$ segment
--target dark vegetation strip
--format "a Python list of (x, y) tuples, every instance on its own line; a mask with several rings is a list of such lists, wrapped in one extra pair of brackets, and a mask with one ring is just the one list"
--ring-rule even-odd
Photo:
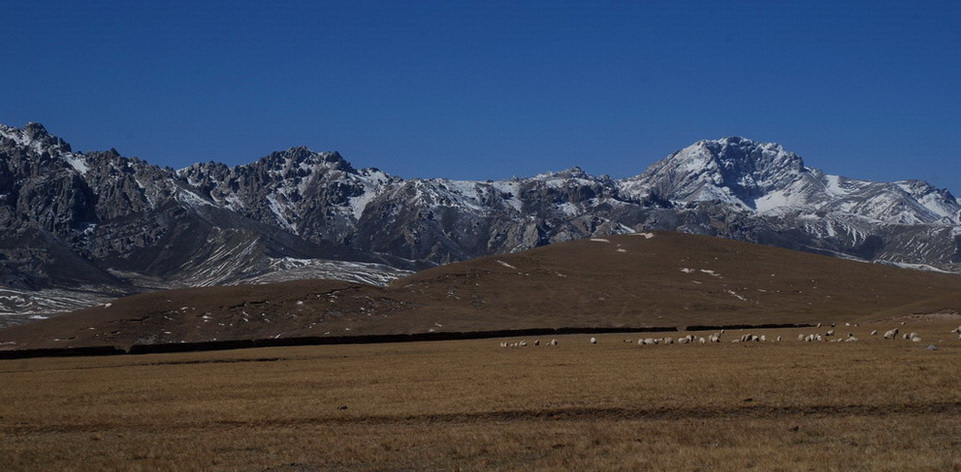
[[(678, 332), (677, 327), (625, 327), (617, 328), (601, 327), (569, 328), (541, 328), (487, 331), (368, 335), (321, 337), (303, 337), (252, 339), (184, 343), (136, 344), (127, 350), (114, 346), (106, 346), (10, 350), (0, 351), (0, 360), (45, 357), (105, 356), (127, 354), (180, 353), (272, 347), (284, 347), (318, 345), (363, 344), (498, 338), (505, 337), (562, 335), (577, 334), (601, 334), (643, 332)], [(735, 325), (697, 325), (685, 327), (687, 331), (750, 329), (768, 329), (814, 327), (810, 324), (739, 324)]]
[(587, 328), (548, 328), (463, 332), (437, 332), (429, 333), (310, 337), (251, 339), (182, 343), (144, 344), (134, 344), (127, 350), (112, 346), (10, 350), (0, 351), (0, 359), (14, 359), (40, 357), (100, 356), (126, 354), (178, 353), (273, 347), (321, 345), (362, 344), (499, 338), (503, 337), (617, 333), (640, 332), (677, 332), (677, 327), (647, 327), (619, 328), (589, 327)]
[[(359, 344), (478, 339), (509, 337), (581, 334), (600, 334), (646, 332), (678, 332), (678, 327), (623, 327), (619, 328), (599, 327), (587, 328), (540, 328), (509, 330), (458, 332), (443, 332), (404, 334), (365, 335), (320, 337), (300, 337), (235, 340), (183, 343), (143, 344), (135, 344), (127, 350), (114, 346), (9, 350), (0, 351), (0, 360), (45, 357), (105, 356), (127, 354), (175, 353), (212, 351), (271, 347), (322, 345)], [(799, 328), (815, 327), (811, 324), (799, 324), (783, 323), (776, 324), (693, 325), (685, 327), (686, 331), (700, 331)]]
[(708, 407), (670, 408), (666, 407), (644, 408), (619, 408), (573, 407), (569, 408), (417, 414), (411, 415), (353, 415), (342, 406), (329, 416), (301, 418), (281, 418), (249, 421), (227, 420), (200, 423), (189, 421), (177, 424), (138, 423), (134, 422), (86, 424), (13, 424), (0, 427), (0, 432), (11, 434), (101, 432), (116, 428), (152, 432), (213, 427), (264, 428), (322, 425), (369, 425), (373, 426), (427, 424), (461, 424), (572, 421), (664, 421), (696, 419), (701, 420), (766, 419), (777, 420), (814, 417), (831, 418), (865, 417), (882, 418), (898, 415), (907, 415), (915, 417), (928, 416), (945, 419), (956, 418), (961, 412), (961, 402), (940, 402), (936, 403), (903, 403), (879, 405), (864, 404), (775, 406), (761, 405), (726, 407)]
[(59, 348), (32, 349), (12, 350), (0, 351), (0, 359), (16, 359), (46, 357), (71, 357), (94, 356), (106, 356), (127, 354), (127, 351), (114, 346), (95, 346), (91, 347)]
[(498, 338), (503, 337), (617, 333), (638, 332), (677, 332), (677, 327), (645, 327), (643, 328), (547, 328), (465, 332), (445, 332), (402, 334), (366, 335), (326, 337), (298, 337), (191, 343), (181, 343), (138, 345), (130, 346), (130, 354), (177, 352), (188, 352), (210, 350), (241, 349), (246, 348), (321, 345), (390, 343)]
[(652, 408), (618, 408), (578, 407), (551, 409), (495, 411), (491, 412), (449, 413), (399, 416), (386, 415), (330, 417), (319, 419), (303, 419), (303, 423), (318, 422), (349, 423), (456, 423), (533, 421), (614, 420), (650, 420), (764, 418), (803, 417), (857, 417), (861, 416), (880, 417), (891, 415), (944, 415), (955, 416), (961, 413), (961, 402), (943, 402), (939, 403), (905, 403), (882, 405), (856, 404), (842, 405), (813, 405), (779, 406), (758, 405), (734, 407), (701, 407), (679, 408), (660, 407)]

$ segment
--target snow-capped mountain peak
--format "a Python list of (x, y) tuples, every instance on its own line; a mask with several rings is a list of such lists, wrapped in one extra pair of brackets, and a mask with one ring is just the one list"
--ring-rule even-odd
[(273, 173), (281, 175), (288, 174), (292, 172), (303, 174), (321, 169), (330, 170), (335, 170), (348, 173), (356, 173), (355, 169), (336, 151), (324, 152), (314, 152), (304, 146), (290, 148), (285, 151), (273, 153), (248, 166), (259, 165), (267, 168)]
[(762, 143), (740, 137), (729, 137), (715, 140), (702, 140), (676, 152), (651, 166), (642, 174), (629, 180), (628, 190), (636, 194), (645, 192), (662, 196), (670, 195), (672, 200), (684, 202), (697, 201), (718, 201), (734, 205), (745, 210), (754, 209), (756, 200), (810, 173), (800, 157), (775, 143)]
[(760, 216), (812, 215), (817, 214), (847, 219), (860, 218), (875, 222), (898, 224), (959, 224), (961, 208), (957, 199), (948, 190), (938, 189), (925, 182), (907, 181), (888, 183), (852, 179), (826, 174), (819, 170), (806, 167), (801, 157), (776, 143), (763, 143), (740, 137), (729, 137), (715, 140), (702, 140), (672, 154), (648, 168), (642, 175), (620, 182), (622, 191), (639, 199), (669, 200), (681, 205), (697, 202), (718, 202), (743, 212)]
[(30, 122), (22, 128), (11, 127), (0, 124), (0, 139), (11, 141), (17, 145), (31, 150), (39, 154), (44, 152), (48, 152), (52, 155), (71, 151), (70, 145), (61, 139), (51, 135), (42, 124), (35, 122)]

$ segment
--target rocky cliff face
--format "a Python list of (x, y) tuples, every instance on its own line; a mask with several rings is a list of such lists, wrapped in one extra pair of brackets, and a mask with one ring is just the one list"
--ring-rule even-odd
[(413, 269), (497, 253), (507, 253), (567, 240), (656, 229), (713, 235), (879, 262), (961, 271), (961, 203), (949, 192), (915, 180), (886, 183), (844, 178), (806, 167), (800, 157), (773, 143), (761, 143), (738, 137), (701, 141), (668, 156), (637, 176), (620, 180), (589, 174), (578, 168), (507, 181), (471, 181), (403, 179), (375, 169), (355, 169), (338, 152), (314, 152), (300, 146), (272, 154), (250, 164), (233, 167), (211, 162), (174, 171), (111, 151), (79, 153), (35, 122), (20, 129), (0, 125), (0, 281), (12, 291), (94, 286), (129, 292), (171, 286), (237, 283), (291, 270), (305, 277), (323, 261), (323, 276), (338, 276), (328, 261), (349, 261), (344, 277), (355, 279), (368, 266), (375, 280), (388, 281), (397, 269)]
[[(136, 158), (125, 158), (115, 151), (78, 153), (60, 139), (52, 136), (38, 123), (21, 129), (0, 126), (0, 224), (4, 229), (0, 237), (0, 275), (4, 290), (18, 291), (7, 295), (0, 293), (0, 311), (32, 313), (53, 303), (34, 297), (32, 291), (75, 289), (95, 296), (78, 296), (78, 301), (96, 298), (98, 293), (114, 295), (167, 287), (238, 283), (297, 266), (306, 275), (305, 265), (288, 261), (330, 260), (369, 263), (372, 273), (407, 273), (378, 263), (387, 261), (402, 267), (405, 262), (362, 252), (323, 240), (306, 241), (277, 224), (263, 223), (218, 204), (171, 169), (156, 167)], [(353, 264), (345, 277), (357, 281)], [(323, 274), (338, 276), (329, 265), (324, 267)]]

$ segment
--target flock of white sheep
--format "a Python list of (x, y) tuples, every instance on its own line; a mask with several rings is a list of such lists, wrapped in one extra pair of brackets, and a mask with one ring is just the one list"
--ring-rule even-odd
[[(705, 337), (689, 334), (683, 337), (650, 337), (637, 339), (636, 344), (640, 345), (677, 344), (696, 344), (721, 343), (724, 329)], [(798, 335), (797, 340), (801, 342), (856, 342), (860, 340), (852, 333), (848, 333), (844, 336), (837, 335), (834, 328), (836, 324), (832, 324), (830, 329), (824, 332), (804, 333)], [(732, 343), (761, 342), (768, 342), (766, 335), (756, 335), (748, 333), (731, 340)], [(500, 346), (504, 348), (526, 347), (530, 344), (525, 340), (514, 342), (500, 342)], [(900, 329), (895, 328), (885, 332), (882, 337), (888, 340), (897, 339)], [(902, 339), (920, 343), (921, 337), (915, 332), (902, 334)], [(958, 335), (958, 339), (961, 340), (961, 325), (950, 332)], [(558, 339), (552, 339), (545, 345), (552, 346), (558, 346)], [(598, 344), (597, 337), (590, 337), (589, 344)], [(770, 342), (782, 342), (782, 336), (776, 336)], [(869, 336), (875, 336), (879, 334), (877, 330), (872, 330)], [(631, 339), (624, 339), (623, 342), (632, 344), (636, 342)], [(540, 340), (534, 340), (532, 346), (540, 346)], [(845, 326), (852, 326), (849, 322)], [(820, 322), (817, 327), (821, 327)]]

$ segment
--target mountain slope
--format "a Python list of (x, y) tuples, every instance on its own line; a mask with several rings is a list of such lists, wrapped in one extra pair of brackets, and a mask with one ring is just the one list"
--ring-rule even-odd
[(626, 181), (625, 187), (636, 193), (650, 192), (677, 202), (721, 201), (745, 210), (752, 210), (760, 216), (773, 216), (796, 212), (813, 213), (841, 213), (891, 224), (916, 224), (933, 223), (949, 225), (961, 225), (961, 203), (949, 192), (919, 181), (904, 181), (884, 183), (844, 178), (806, 167), (799, 156), (774, 143), (760, 143), (737, 137), (716, 140), (705, 140), (676, 152), (653, 165), (641, 175)]
[[(670, 201), (686, 215), (685, 230), (873, 261), (907, 264), (924, 264), (957, 272), (961, 265), (961, 203), (949, 192), (919, 181), (875, 182), (829, 175), (817, 169), (805, 167), (800, 157), (773, 143), (760, 143), (736, 137), (700, 142), (672, 154), (640, 175), (622, 182), (623, 191), (636, 197)], [(715, 222), (736, 219), (739, 212), (751, 219), (749, 223), (732, 225)], [(774, 233), (789, 234), (787, 238)]]
[(140, 295), (89, 309), (0, 331), (0, 342), (15, 348), (80, 346), (285, 337), (501, 330), (506, 329), (578, 327), (663, 327), (695, 325), (864, 321), (874, 319), (884, 310), (939, 298), (938, 309), (961, 309), (947, 294), (961, 294), (961, 276), (901, 269), (704, 236), (659, 232), (566, 242), (512, 254), (485, 257), (425, 270), (382, 287), (323, 280), (306, 280), (264, 285), (181, 289)]
[[(281, 227), (262, 223), (211, 202), (170, 169), (158, 168), (138, 159), (124, 157), (115, 151), (83, 153), (73, 152), (68, 144), (48, 133), (41, 125), (33, 123), (21, 129), (0, 126), (0, 203), (0, 269), (5, 287), (18, 291), (0, 305), (14, 313), (33, 314), (33, 306), (59, 306), (60, 300), (47, 301), (35, 296), (38, 290), (47, 292), (49, 297), (63, 297), (83, 303), (100, 292), (105, 296), (169, 287), (234, 283), (255, 279), (277, 269), (278, 261), (293, 259), (329, 260), (404, 265), (404, 261), (363, 252), (324, 240), (308, 241), (286, 231)], [(371, 271), (405, 273), (382, 265)], [(335, 277), (339, 274), (328, 266), (326, 273)]]

